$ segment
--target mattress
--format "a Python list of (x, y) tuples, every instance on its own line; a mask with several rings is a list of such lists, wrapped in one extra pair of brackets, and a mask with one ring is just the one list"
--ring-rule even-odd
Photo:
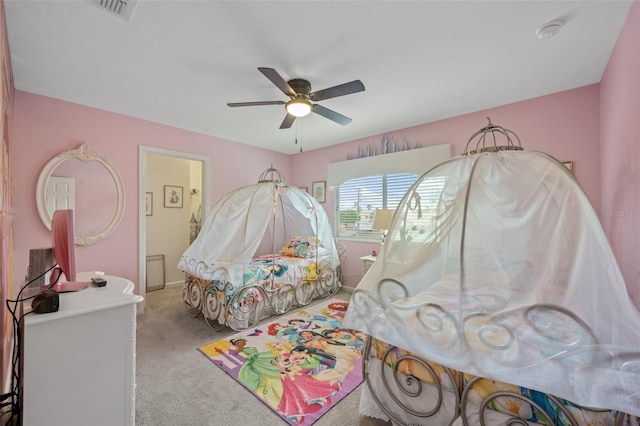
[(217, 330), (225, 325), (241, 330), (271, 315), (285, 313), (294, 305), (304, 306), (310, 302), (315, 295), (326, 297), (334, 293), (339, 287), (335, 272), (329, 267), (331, 259), (319, 256), (307, 257), (299, 257), (280, 254), (270, 254), (253, 257), (249, 263), (220, 266), (215, 274), (219, 279), (207, 280), (189, 274), (185, 275), (185, 300), (190, 314), (196, 316), (202, 311), (208, 324)]

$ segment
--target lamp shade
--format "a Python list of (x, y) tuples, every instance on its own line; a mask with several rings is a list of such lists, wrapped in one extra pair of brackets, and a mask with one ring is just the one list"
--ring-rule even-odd
[(384, 230), (388, 230), (395, 210), (393, 209), (376, 209), (374, 215), (372, 227), (374, 229)]
[(288, 113), (297, 117), (302, 117), (308, 115), (311, 111), (311, 104), (306, 100), (302, 98), (296, 98), (284, 104)]

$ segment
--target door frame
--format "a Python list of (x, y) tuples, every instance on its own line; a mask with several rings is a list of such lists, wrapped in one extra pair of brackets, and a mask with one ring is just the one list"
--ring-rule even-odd
[[(154, 147), (151, 146), (139, 145), (139, 173), (138, 196), (139, 200), (138, 207), (138, 223), (139, 235), (138, 239), (139, 265), (138, 293), (143, 296), (146, 294), (146, 224), (145, 201), (147, 154), (155, 154), (168, 156), (183, 159), (202, 162), (202, 182), (201, 199), (203, 210), (202, 220), (204, 221), (209, 210), (210, 194), (209, 182), (211, 181), (211, 176), (210, 157), (196, 154)], [(138, 314), (144, 313), (145, 301), (143, 300), (138, 306)]]

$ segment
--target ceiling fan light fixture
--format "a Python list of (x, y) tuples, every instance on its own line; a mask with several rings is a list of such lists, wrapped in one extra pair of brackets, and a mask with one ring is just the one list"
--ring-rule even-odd
[(302, 98), (295, 98), (285, 104), (285, 107), (288, 113), (296, 117), (303, 117), (307, 115), (311, 112), (311, 105), (306, 99)]

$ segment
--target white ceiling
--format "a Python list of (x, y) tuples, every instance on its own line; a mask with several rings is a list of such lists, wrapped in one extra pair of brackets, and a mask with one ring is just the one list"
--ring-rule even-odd
[[(128, 21), (83, 0), (4, 0), (16, 89), (47, 96), (289, 154), (299, 152), (296, 136), (305, 151), (599, 82), (633, 1), (275, 1), (196, 1), (138, 0)], [(360, 78), (367, 91), (322, 101), (321, 105), (354, 119), (345, 127), (316, 114), (298, 119), (289, 130), (278, 129), (286, 113), (282, 105), (229, 108), (227, 102), (290, 100), (256, 69), (260, 67), (275, 68), (285, 80), (300, 78), (309, 80), (314, 91)], [(567, 22), (557, 36), (548, 40), (539, 40), (534, 33), (542, 25), (557, 18)]]

